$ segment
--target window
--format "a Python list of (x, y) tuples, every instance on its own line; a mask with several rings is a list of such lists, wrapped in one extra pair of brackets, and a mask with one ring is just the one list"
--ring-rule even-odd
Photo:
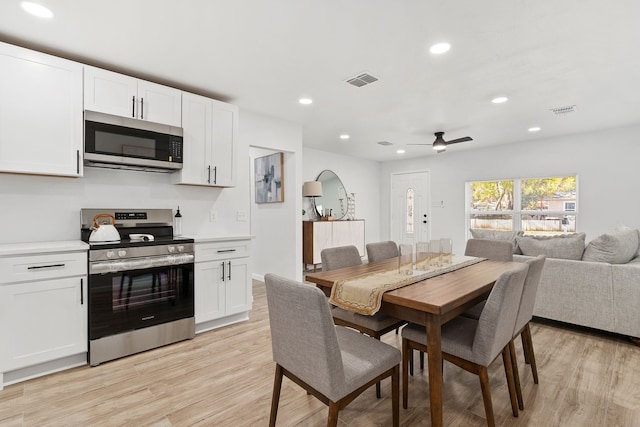
[(523, 178), (510, 180), (480, 181), (467, 183), (468, 228), (480, 229), (523, 231), (527, 234), (554, 234), (572, 232), (576, 232), (577, 206), (577, 176), (562, 176), (560, 177), (530, 178)]
[(414, 231), (414, 191), (412, 188), (408, 188), (406, 194), (406, 233), (411, 235)]

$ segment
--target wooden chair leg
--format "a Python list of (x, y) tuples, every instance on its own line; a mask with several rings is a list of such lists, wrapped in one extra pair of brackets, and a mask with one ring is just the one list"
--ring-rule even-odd
[(527, 323), (524, 328), (523, 333), (527, 342), (528, 355), (535, 384), (538, 384), (538, 375), (537, 368), (533, 346), (532, 338), (530, 329), (530, 325), (531, 324)]
[(524, 358), (526, 364), (530, 364), (529, 353), (529, 351), (524, 332), (524, 328), (520, 333), (523, 348)]
[(517, 362), (515, 349), (515, 345), (512, 339), (509, 343), (509, 348), (513, 373), (515, 388), (518, 404), (519, 410), (524, 410), (523, 398), (522, 393)]
[(482, 366), (478, 366), (479, 371), (478, 372), (485, 410), (487, 421), (488, 427), (495, 427), (495, 422), (491, 398), (487, 368)]
[(508, 345), (503, 348), (502, 353), (503, 362), (506, 376), (511, 404), (513, 416), (517, 418), (519, 414), (517, 401), (514, 383), (513, 372), (513, 367), (511, 362), (511, 358), (509, 349)]
[(403, 338), (402, 341), (402, 386), (403, 408), (407, 410), (408, 404), (408, 395), (409, 365), (410, 359), (412, 362), (412, 355), (413, 351), (408, 344), (408, 340)]
[(327, 423), (327, 427), (337, 427), (339, 410), (340, 408), (338, 403), (330, 401), (329, 404), (329, 410)]
[(399, 366), (395, 366), (392, 376), (392, 409), (393, 427), (399, 427)]
[(275, 427), (281, 388), (283, 376), (283, 370), (281, 366), (276, 364), (274, 383), (272, 397), (272, 402), (270, 416), (269, 427)]

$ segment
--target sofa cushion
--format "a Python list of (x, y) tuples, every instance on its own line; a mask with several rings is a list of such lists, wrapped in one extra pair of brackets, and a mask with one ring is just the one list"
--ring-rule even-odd
[(585, 233), (578, 233), (576, 234), (567, 234), (552, 236), (517, 236), (516, 239), (518, 246), (523, 255), (531, 256), (544, 255), (549, 258), (553, 258), (577, 260), (581, 260), (585, 249)]
[(475, 229), (471, 228), (470, 231), (473, 238), (482, 239), (505, 240), (511, 241), (513, 245), (513, 254), (519, 254), (521, 253), (518, 247), (516, 239), (517, 236), (522, 236), (524, 232), (520, 231), (494, 230), (488, 229)]
[(605, 262), (613, 264), (623, 264), (628, 262), (636, 256), (638, 250), (639, 242), (638, 230), (633, 229), (626, 229), (604, 234), (591, 241), (586, 248), (583, 255), (583, 260), (588, 261), (601, 262)]

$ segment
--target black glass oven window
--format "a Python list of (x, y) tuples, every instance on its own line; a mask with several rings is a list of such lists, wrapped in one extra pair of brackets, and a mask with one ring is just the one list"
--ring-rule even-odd
[(170, 270), (149, 272), (147, 271), (136, 273), (135, 271), (124, 273), (119, 277), (112, 277), (112, 308), (113, 312), (122, 311), (163, 302), (175, 302), (177, 291), (177, 285), (182, 282), (182, 269), (172, 269)]

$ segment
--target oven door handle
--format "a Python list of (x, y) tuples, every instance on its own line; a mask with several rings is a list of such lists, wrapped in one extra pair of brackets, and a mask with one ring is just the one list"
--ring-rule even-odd
[(182, 253), (184, 254), (167, 255), (161, 256), (137, 258), (122, 260), (99, 262), (94, 262), (90, 263), (90, 274), (112, 273), (131, 270), (138, 270), (164, 266), (188, 264), (194, 262), (194, 254), (190, 253)]

